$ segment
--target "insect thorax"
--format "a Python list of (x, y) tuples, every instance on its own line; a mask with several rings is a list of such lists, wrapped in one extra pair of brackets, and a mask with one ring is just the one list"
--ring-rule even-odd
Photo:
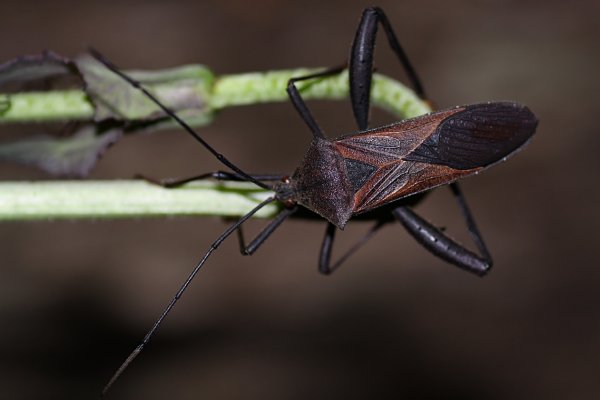
[(339, 153), (330, 141), (323, 139), (314, 139), (311, 144), (300, 166), (295, 172), (291, 179), (291, 184), (295, 194), (295, 201), (320, 215), (342, 229), (352, 214), (354, 192), (348, 177), (343, 157)]

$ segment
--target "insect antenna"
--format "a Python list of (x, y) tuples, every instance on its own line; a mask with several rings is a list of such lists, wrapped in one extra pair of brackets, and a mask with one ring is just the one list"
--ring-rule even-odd
[(260, 181), (245, 172), (230, 161), (222, 154), (218, 152), (211, 146), (190, 126), (174, 112), (166, 106), (151, 93), (141, 85), (141, 83), (124, 73), (115, 65), (99, 52), (91, 47), (89, 50), (92, 56), (110, 70), (139, 90), (164, 111), (165, 114), (172, 118), (184, 128), (186, 132), (190, 134), (194, 139), (200, 143), (222, 163), (243, 177), (248, 181), (252, 182), (265, 189), (272, 190), (271, 186)]
[(218, 248), (220, 244), (248, 219), (266, 205), (276, 200), (275, 197), (269, 197), (256, 206), (250, 211), (229, 227), (213, 242), (208, 250), (196, 265), (179, 289), (168, 305), (164, 310), (161, 315), (144, 337), (142, 341), (132, 352), (112, 376), (102, 391), (102, 397), (105, 396), (113, 385), (136, 357), (138, 356), (175, 305), (196, 275), (200, 270), (214, 250)]

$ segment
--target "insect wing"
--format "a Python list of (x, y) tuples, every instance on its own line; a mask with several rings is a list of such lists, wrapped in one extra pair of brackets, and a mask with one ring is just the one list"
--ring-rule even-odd
[(470, 105), (442, 111), (339, 139), (334, 142), (337, 149), (343, 157), (354, 192), (353, 213), (360, 213), (404, 197), (445, 184), (475, 173), (490, 165), (503, 160), (521, 148), (533, 134), (537, 125), (537, 118), (527, 107), (514, 103), (501, 102)]

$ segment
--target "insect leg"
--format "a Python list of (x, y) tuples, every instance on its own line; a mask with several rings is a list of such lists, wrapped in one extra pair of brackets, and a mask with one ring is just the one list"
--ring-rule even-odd
[(400, 61), (417, 95), (422, 98), (426, 97), (420, 80), (408, 57), (400, 45), (391, 25), (383, 10), (377, 7), (371, 7), (364, 10), (352, 45), (349, 63), (350, 95), (354, 114), (360, 130), (366, 129), (368, 124), (368, 115), (370, 99), (370, 92), (373, 69), (374, 47), (379, 22), (383, 27), (387, 37), (389, 45)]
[(333, 272), (370, 239), (374, 236), (375, 233), (389, 221), (383, 220), (378, 220), (363, 237), (359, 240), (351, 247), (331, 266), (331, 259), (333, 243), (337, 228), (332, 223), (328, 223), (322, 244), (319, 257), (319, 271), (323, 274), (327, 275)]
[(312, 131), (314, 137), (325, 138), (324, 134), (301, 96), (298, 89), (295, 84), (295, 82), (312, 79), (325, 77), (337, 74), (344, 70), (345, 66), (339, 66), (341, 67), (336, 67), (317, 73), (291, 79), (288, 81), (287, 92), (290, 100), (301, 117)]
[(455, 192), (456, 197), (462, 212), (467, 222), (468, 228), (476, 244), (481, 255), (476, 254), (454, 240), (437, 228), (414, 212), (411, 208), (404, 206), (395, 208), (392, 212), (394, 216), (398, 219), (411, 235), (429, 251), (448, 262), (475, 274), (482, 276), (488, 272), (492, 265), (492, 260), (463, 197)]
[(283, 222), (286, 218), (290, 216), (298, 210), (297, 206), (286, 208), (277, 215), (247, 246), (246, 244), (241, 225), (237, 228), (237, 233), (241, 255), (252, 255), (266, 240)]
[[(214, 179), (220, 181), (249, 181), (243, 176), (233, 172), (221, 171), (217, 171), (184, 178), (179, 178), (157, 179), (145, 176), (140, 174), (136, 175), (136, 178), (145, 180), (151, 183), (167, 188), (175, 188), (186, 184), (195, 181), (207, 179)], [(261, 175), (250, 174), (254, 179), (262, 181), (279, 181), (283, 179), (284, 175), (267, 174)]]

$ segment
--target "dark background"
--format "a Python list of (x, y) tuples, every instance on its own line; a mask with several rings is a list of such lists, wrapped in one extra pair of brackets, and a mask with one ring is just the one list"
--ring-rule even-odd
[[(331, 277), (319, 276), (315, 266), (324, 223), (287, 222), (254, 257), (240, 257), (235, 240), (228, 240), (213, 257), (147, 349), (114, 387), (112, 398), (242, 399), (361, 398), (594, 399), (600, 394), (600, 273), (598, 267), (598, 140), (599, 1), (380, 1), (423, 79), (431, 97), (442, 107), (481, 101), (508, 99), (528, 104), (541, 119), (536, 138), (522, 154), (480, 176), (465, 181), (463, 187), (495, 258), (495, 270), (482, 280), (445, 264), (424, 250), (398, 226), (389, 227)], [(93, 398), (150, 326), (205, 248), (226, 226), (218, 218), (99, 222), (5, 223), (0, 225), (0, 393), (7, 398)], [(0, 60), (50, 49), (71, 57), (93, 44), (122, 67), (152, 69), (201, 62), (219, 73), (340, 64), (346, 58), (362, 8), (370, 4), (356, 1), (252, 1), (128, 2), (4, 1), (0, 15)], [(309, 140), (309, 133), (288, 103), (225, 110), (202, 135), (247, 171), (293, 172)], [(160, 177), (181, 176), (222, 168), (180, 131), (123, 140), (101, 161), (92, 178), (128, 178), (138, 172)], [(420, 213), (464, 239), (463, 223), (446, 189), (437, 190), (419, 208)], [(354, 130), (348, 104), (312, 103), (320, 123), (331, 136)], [(1, 164), (1, 179), (48, 179), (45, 175), (30, 168)], [(382, 72), (400, 77), (398, 65), (382, 40), (378, 48), (377, 65)], [(368, 227), (356, 222), (341, 236), (340, 248)], [(1, 127), (4, 134), (39, 131), (41, 127)], [(374, 123), (391, 122), (391, 116), (376, 112)]]

